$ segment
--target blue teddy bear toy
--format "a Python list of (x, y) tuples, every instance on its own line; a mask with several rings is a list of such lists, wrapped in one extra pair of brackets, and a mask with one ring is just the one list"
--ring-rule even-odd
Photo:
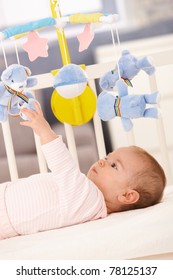
[(118, 62), (118, 65), (116, 65), (115, 69), (104, 74), (102, 78), (100, 80), (100, 87), (104, 90), (108, 90), (112, 91), (114, 88), (117, 81), (120, 77), (119, 78), (118, 68), (119, 66), (119, 70), (121, 78), (131, 85), (131, 81), (139, 72), (141, 70), (145, 71), (148, 75), (152, 75), (155, 71), (155, 68), (152, 63), (151, 58), (146, 56), (138, 59), (134, 56), (127, 50), (123, 50), (122, 53), (121, 57)]
[(37, 84), (37, 79), (35, 78), (28, 78), (31, 74), (31, 73), (30, 69), (24, 66), (16, 64), (12, 64), (3, 71), (1, 76), (0, 89), (0, 121), (4, 122), (8, 119), (8, 114), (13, 115), (20, 115), (24, 120), (28, 119), (21, 113), (20, 112), (21, 106), (24, 106), (34, 110), (33, 99), (34, 101), (34, 96), (29, 92), (25, 91), (25, 88), (30, 87), (31, 87)]
[(110, 120), (115, 117), (121, 117), (122, 123), (125, 131), (130, 131), (133, 126), (131, 119), (136, 118), (144, 117), (145, 118), (158, 118), (158, 110), (156, 107), (146, 108), (146, 104), (157, 104), (158, 97), (158, 93), (156, 92), (150, 94), (136, 95), (128, 95), (128, 87), (123, 80), (118, 80), (116, 83), (116, 87), (118, 90), (119, 95), (117, 96), (112, 94), (105, 91), (102, 91), (98, 97), (97, 106), (99, 117), (104, 121)]

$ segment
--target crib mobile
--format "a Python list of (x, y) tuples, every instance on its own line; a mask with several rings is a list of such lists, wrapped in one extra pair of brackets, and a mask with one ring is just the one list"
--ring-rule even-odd
[[(4, 40), (10, 38), (18, 39), (27, 35), (27, 41), (22, 47), (28, 54), (30, 61), (33, 61), (39, 57), (48, 57), (48, 40), (39, 36), (38, 31), (43, 28), (50, 26), (54, 26), (56, 30), (63, 64), (62, 68), (51, 72), (54, 77), (53, 92), (51, 98), (51, 108), (56, 118), (63, 123), (67, 123), (73, 125), (81, 125), (91, 120), (97, 108), (100, 120), (107, 121), (115, 117), (121, 117), (122, 123), (125, 131), (131, 130), (133, 126), (131, 119), (145, 117), (158, 118), (158, 110), (156, 107), (152, 108), (146, 108), (147, 104), (157, 104), (158, 98), (158, 93), (144, 94), (128, 94), (128, 86), (132, 86), (131, 80), (142, 70), (148, 75), (152, 75), (155, 71), (152, 61), (149, 57), (136, 58), (127, 50), (123, 50), (114, 70), (107, 71), (100, 80), (100, 86), (103, 91), (99, 95), (97, 100), (95, 92), (88, 86), (88, 78), (85, 71), (85, 65), (74, 65), (71, 61), (65, 36), (64, 31), (65, 26), (69, 23), (74, 24), (79, 23), (84, 25), (84, 29), (82, 33), (77, 36), (79, 43), (79, 52), (86, 50), (89, 46), (94, 38), (94, 29), (104, 24), (109, 24), (111, 32), (113, 46), (116, 48), (112, 25), (117, 23), (118, 19), (118, 15), (114, 14), (105, 15), (100, 13), (92, 14), (79, 14), (67, 16), (61, 16), (60, 1), (56, 0), (50, 0), (50, 6), (52, 13), (52, 17), (42, 19), (25, 24), (8, 28), (0, 32), (0, 37), (6, 68), (1, 75), (0, 90), (0, 121), (7, 121), (7, 114), (14, 115), (20, 115), (23, 119), (27, 118), (19, 113), (21, 106), (29, 107), (34, 110), (33, 102), (34, 96), (25, 88), (34, 86), (37, 82), (35, 78), (30, 77), (31, 73), (30, 69), (20, 64), (18, 52), (16, 47), (16, 53), (18, 64), (8, 66), (4, 48), (2, 42)], [(116, 27), (116, 34), (119, 48), (121, 48), (117, 26)]]

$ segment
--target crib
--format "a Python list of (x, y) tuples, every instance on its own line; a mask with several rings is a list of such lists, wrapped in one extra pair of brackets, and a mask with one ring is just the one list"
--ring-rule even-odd
[[(63, 260), (70, 259), (158, 259), (173, 259), (173, 225), (172, 221), (173, 205), (173, 180), (172, 176), (173, 164), (173, 138), (171, 128), (171, 121), (173, 98), (171, 87), (171, 82), (173, 66), (173, 48), (171, 47), (164, 50), (155, 48), (145, 49), (143, 40), (139, 44), (142, 51), (153, 57), (156, 67), (156, 74), (151, 76), (142, 75), (134, 81), (136, 89), (140, 92), (151, 92), (159, 90), (162, 98), (160, 104), (162, 113), (158, 120), (135, 120), (133, 131), (126, 133), (123, 131), (121, 123), (119, 119), (112, 120), (107, 123), (110, 137), (114, 149), (120, 146), (136, 144), (145, 148), (157, 158), (164, 168), (166, 173), (168, 184), (166, 188), (163, 200), (157, 205), (144, 209), (136, 210), (113, 214), (104, 219), (64, 228), (35, 234), (27, 236), (22, 236), (0, 241), (0, 259), (8, 260), (9, 259), (59, 259)], [(114, 68), (116, 62), (109, 57), (107, 62), (101, 60), (102, 54), (106, 52), (110, 54), (109, 46), (108, 49), (97, 49), (95, 53), (98, 63), (86, 66), (86, 71), (89, 78), (89, 85), (97, 95), (96, 85), (96, 81), (107, 71)], [(19, 177), (15, 158), (15, 152), (11, 135), (9, 122), (1, 124), (3, 133), (11, 180), (15, 180)], [(93, 124), (99, 158), (105, 157), (106, 150), (101, 120), (100, 120), (96, 111), (93, 118)], [(67, 145), (74, 159), (78, 162), (77, 149), (73, 130), (73, 126), (65, 123), (64, 127), (67, 139)], [(37, 92), (53, 86), (53, 77), (51, 73), (46, 73), (41, 75), (37, 75), (38, 84), (32, 90), (37, 98)], [(40, 172), (48, 172), (46, 164), (40, 148), (39, 140), (35, 134), (34, 136)], [(135, 51), (136, 42), (130, 42), (125, 46), (129, 49), (133, 49), (134, 54), (141, 55), (137, 50)], [(158, 46), (158, 42), (162, 42), (166, 45), (164, 38), (155, 38), (155, 45)], [(172, 36), (167, 36), (165, 40), (173, 41)], [(145, 40), (145, 45), (148, 46), (149, 40)], [(144, 134), (149, 136), (144, 138)]]

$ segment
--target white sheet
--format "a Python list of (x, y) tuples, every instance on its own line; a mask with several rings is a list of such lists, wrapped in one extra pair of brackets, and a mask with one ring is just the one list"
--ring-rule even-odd
[(145, 256), (169, 253), (173, 252), (173, 186), (170, 186), (166, 188), (164, 198), (162, 202), (154, 206), (145, 209), (123, 212), (109, 215), (107, 218), (83, 224), (46, 232), (25, 236), (17, 237), (0, 241), (0, 260), (15, 259), (62, 259), (121, 259), (139, 258)]

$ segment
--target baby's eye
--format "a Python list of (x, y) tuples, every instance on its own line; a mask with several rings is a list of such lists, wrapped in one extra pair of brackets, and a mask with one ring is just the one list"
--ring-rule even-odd
[(12, 84), (14, 81), (15, 80), (11, 80)]
[(115, 169), (117, 169), (117, 167), (115, 163), (112, 163), (111, 166), (112, 167)]

